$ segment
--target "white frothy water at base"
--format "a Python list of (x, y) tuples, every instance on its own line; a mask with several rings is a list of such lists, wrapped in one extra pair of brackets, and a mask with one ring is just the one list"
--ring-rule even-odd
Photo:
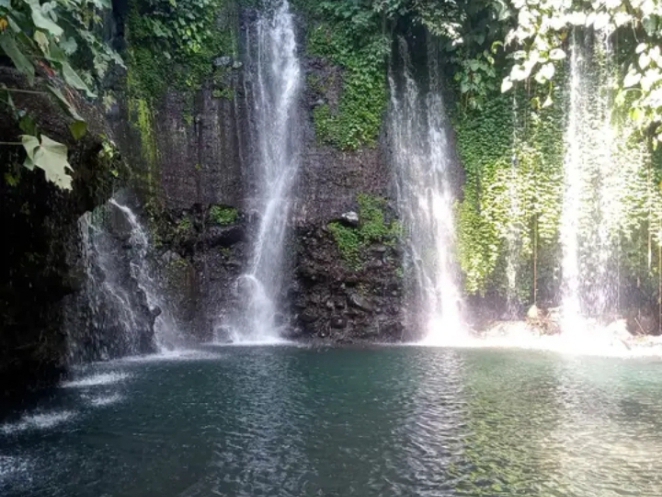
[(110, 372), (112, 373), (104, 373), (62, 383), (60, 387), (67, 388), (84, 388), (107, 385), (113, 384), (124, 381), (130, 377), (130, 375), (126, 373)]

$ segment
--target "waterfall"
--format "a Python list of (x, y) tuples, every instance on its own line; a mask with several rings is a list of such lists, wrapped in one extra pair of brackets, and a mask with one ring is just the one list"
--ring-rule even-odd
[(609, 39), (600, 32), (587, 31), (584, 35), (574, 32), (571, 43), (568, 114), (565, 140), (564, 179), (564, 192), (560, 234), (562, 249), (562, 330), (565, 335), (583, 334), (589, 326), (588, 318), (602, 318), (610, 311), (618, 311), (619, 303), (619, 240), (633, 228), (628, 226), (628, 216), (636, 207), (638, 200), (632, 198), (633, 189), (644, 168), (647, 154), (642, 144), (634, 145), (628, 141), (627, 122), (620, 121), (614, 112), (613, 91), (617, 69)]
[(400, 40), (400, 61), (393, 66), (402, 65), (401, 70), (391, 69), (389, 80), (391, 89), (390, 136), (397, 179), (398, 206), (403, 224), (403, 237), (406, 250), (405, 275), (407, 282), (407, 302), (406, 317), (408, 326), (423, 332), (427, 343), (453, 342), (464, 334), (460, 312), (461, 298), (457, 282), (457, 265), (455, 259), (455, 232), (453, 211), (452, 172), (454, 157), (449, 141), (444, 106), (439, 86), (435, 53), (428, 55), (428, 91), (421, 89), (422, 85), (414, 77), (408, 48), (404, 40)]
[(157, 349), (161, 352), (174, 349), (182, 346), (184, 341), (179, 333), (179, 329), (169, 307), (166, 303), (159, 285), (153, 276), (153, 272), (148, 259), (150, 246), (148, 234), (133, 211), (128, 207), (118, 203), (114, 198), (108, 202), (121, 211), (125, 216), (131, 227), (131, 233), (129, 241), (133, 254), (130, 264), (132, 276), (137, 282), (139, 287), (144, 293), (150, 310), (157, 313), (154, 325), (154, 338)]
[(521, 227), (518, 223), (520, 207), (520, 197), (518, 185), (518, 159), (517, 154), (519, 145), (518, 126), (518, 108), (517, 95), (513, 91), (512, 116), (513, 127), (512, 146), (512, 153), (509, 184), (508, 189), (510, 222), (507, 233), (506, 274), (507, 286), (506, 290), (507, 306), (505, 316), (509, 319), (514, 319), (518, 316), (519, 300), (517, 289), (519, 262), (521, 255)]
[(238, 290), (245, 294), (245, 307), (231, 338), (236, 342), (261, 342), (278, 341), (280, 334), (281, 291), (284, 278), (284, 251), (287, 240), (287, 223), (292, 202), (292, 192), (300, 160), (299, 100), (301, 88), (301, 68), (298, 60), (293, 18), (287, 0), (273, 0), (259, 16), (254, 28), (248, 31), (247, 52), (250, 82), (247, 86), (252, 99), (251, 117), (256, 151), (253, 166), (256, 196), (254, 206), (260, 224), (253, 239), (252, 254), (248, 270), (238, 281)]
[(85, 268), (85, 281), (82, 292), (76, 298), (76, 302), (69, 306), (68, 323), (70, 350), (70, 356), (73, 361), (102, 359), (172, 349), (182, 344), (173, 318), (155, 280), (148, 260), (149, 240), (146, 232), (131, 209), (112, 199), (107, 204), (81, 217), (79, 224), (81, 243), (81, 266)]

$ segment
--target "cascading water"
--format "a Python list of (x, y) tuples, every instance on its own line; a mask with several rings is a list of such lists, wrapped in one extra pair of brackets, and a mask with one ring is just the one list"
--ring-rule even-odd
[(569, 98), (568, 120), (565, 139), (566, 151), (564, 166), (565, 181), (561, 221), (562, 265), (562, 331), (567, 336), (577, 336), (586, 331), (590, 324), (587, 318), (601, 318), (609, 311), (618, 309), (618, 253), (620, 236), (627, 231), (627, 212), (632, 209), (630, 195), (630, 184), (640, 176), (646, 161), (646, 153), (641, 146), (632, 146), (627, 140), (628, 132), (615, 119), (613, 108), (613, 80), (617, 74), (609, 40), (599, 32), (589, 31), (582, 36), (577, 33), (573, 34), (570, 59)]
[(513, 92), (512, 117), (513, 123), (512, 152), (509, 187), (508, 188), (508, 196), (510, 200), (509, 216), (510, 220), (507, 233), (506, 271), (507, 287), (506, 291), (507, 301), (506, 317), (510, 319), (514, 319), (518, 316), (519, 298), (517, 290), (518, 266), (521, 255), (521, 226), (516, 222), (519, 218), (520, 205), (520, 201), (518, 189), (518, 160), (517, 153), (519, 144), (518, 127), (518, 114), (517, 95)]
[(161, 296), (158, 285), (151, 276), (152, 272), (148, 262), (149, 240), (146, 232), (131, 209), (111, 199), (108, 204), (84, 215), (79, 222), (82, 246), (82, 263), (86, 270), (86, 281), (82, 292), (77, 298), (79, 303), (70, 305), (69, 323), (70, 353), (73, 360), (92, 360), (144, 353), (157, 349), (161, 351), (182, 345), (174, 320)]
[(184, 344), (175, 320), (168, 306), (162, 296), (162, 292), (158, 284), (153, 277), (148, 258), (148, 254), (150, 247), (149, 238), (147, 233), (134, 212), (128, 207), (118, 203), (114, 198), (108, 202), (121, 211), (125, 216), (131, 227), (131, 234), (129, 242), (134, 253), (130, 263), (132, 275), (138, 283), (139, 287), (145, 294), (149, 308), (159, 313), (154, 322), (154, 337), (156, 345), (159, 351), (173, 350)]
[(234, 342), (269, 342), (279, 340), (279, 318), (281, 290), (283, 281), (284, 249), (287, 239), (287, 223), (292, 202), (292, 191), (299, 165), (300, 146), (299, 101), (301, 86), (301, 68), (297, 53), (293, 19), (287, 0), (273, 0), (260, 15), (253, 29), (249, 30), (247, 44), (250, 80), (247, 86), (252, 102), (251, 117), (257, 150), (253, 165), (256, 196), (253, 206), (259, 217), (259, 226), (254, 238), (249, 269), (239, 280), (238, 289), (246, 294), (246, 303), (232, 337)]
[(452, 168), (454, 155), (448, 140), (444, 106), (440, 91), (435, 54), (428, 56), (428, 90), (423, 92), (415, 79), (407, 45), (404, 40), (400, 40), (400, 59), (393, 66), (401, 66), (401, 70), (392, 69), (389, 77), (391, 90), (390, 133), (394, 164), (397, 174), (398, 202), (404, 230), (404, 240), (407, 252), (405, 272), (408, 281), (407, 316), (408, 326), (423, 330), (426, 344), (453, 343), (465, 335), (460, 312), (461, 298), (456, 280), (457, 268), (454, 258), (455, 232), (453, 215)]

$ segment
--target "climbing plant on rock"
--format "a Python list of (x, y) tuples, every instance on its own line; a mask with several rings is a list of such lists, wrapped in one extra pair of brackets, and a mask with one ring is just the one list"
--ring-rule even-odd
[[(90, 98), (96, 97), (94, 90), (95, 83), (101, 80), (111, 64), (122, 64), (120, 57), (95, 34), (95, 28), (101, 25), (101, 13), (111, 7), (109, 0), (75, 1), (61, 0), (43, 3), (36, 0), (0, 0), (0, 53), (7, 57), (16, 69), (26, 76), (29, 88), (10, 88), (5, 85), (0, 87), (0, 101), (3, 105), (3, 111), (13, 116), (24, 133), (20, 142), (8, 142), (6, 146), (22, 146), (26, 154), (24, 166), (29, 169), (38, 167), (44, 170), (47, 179), (63, 189), (71, 189), (71, 166), (67, 162), (67, 147), (38, 132), (34, 117), (16, 104), (12, 95), (20, 93), (50, 93), (72, 119), (70, 130), (73, 137), (78, 140), (86, 133), (87, 125), (77, 111), (71, 97), (73, 91), (80, 91)], [(87, 69), (74, 69), (73, 59), (81, 60)], [(46, 81), (45, 86), (34, 87), (37, 76)]]

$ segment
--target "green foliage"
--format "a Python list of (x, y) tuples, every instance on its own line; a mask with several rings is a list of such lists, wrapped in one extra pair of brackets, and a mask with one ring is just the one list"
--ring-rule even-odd
[(638, 129), (662, 142), (662, 52), (659, 45), (662, 40), (662, 4), (658, 1), (642, 0), (583, 3), (568, 3), (561, 0), (513, 0), (513, 6), (517, 14), (517, 21), (505, 38), (505, 45), (516, 49), (511, 55), (515, 62), (509, 75), (503, 80), (503, 91), (509, 90), (515, 82), (532, 79), (541, 84), (551, 81), (555, 74), (555, 67), (567, 57), (564, 46), (572, 30), (593, 29), (601, 38), (619, 44), (623, 66), (627, 68), (618, 79), (619, 92), (616, 103), (629, 110), (630, 117), (637, 125)]
[[(527, 273), (535, 253), (541, 250), (551, 254), (558, 241), (563, 183), (563, 117), (557, 108), (534, 112), (525, 103), (519, 106), (514, 105), (513, 96), (493, 96), (482, 110), (464, 110), (456, 122), (459, 152), (466, 171), (466, 180), (463, 200), (458, 206), (458, 247), (460, 264), (465, 274), (466, 291), (471, 294), (484, 294), (489, 290), (503, 292), (506, 279), (506, 257), (515, 258), (517, 274)], [(556, 261), (548, 259), (539, 261), (549, 273)], [(532, 288), (533, 281), (517, 281), (518, 288)], [(522, 101), (526, 102), (526, 95), (518, 94)], [(529, 301), (530, 294), (523, 297)]]
[(132, 77), (129, 89), (134, 97), (151, 99), (159, 98), (169, 86), (183, 91), (198, 90), (205, 80), (211, 77), (214, 69), (212, 60), (223, 55), (235, 55), (237, 51), (233, 19), (236, 14), (232, 9), (235, 4), (227, 0), (147, 0), (143, 2), (134, 2), (128, 20), (130, 45), (129, 67)]
[[(318, 26), (312, 31), (309, 41), (310, 54), (325, 58), (343, 69), (343, 85), (341, 97), (336, 109), (327, 104), (317, 108), (314, 114), (317, 132), (320, 140), (344, 150), (354, 150), (363, 145), (374, 146), (378, 137), (387, 100), (386, 83), (386, 56), (389, 51), (389, 43), (387, 38), (377, 31), (364, 38), (358, 38), (350, 23), (337, 21), (335, 24), (325, 23)], [(319, 7), (324, 12), (326, 2)]]
[(236, 208), (224, 206), (215, 205), (210, 208), (209, 214), (209, 218), (212, 223), (222, 226), (225, 226), (234, 224), (238, 221), (239, 213)]
[(359, 194), (358, 198), (360, 223), (358, 227), (351, 227), (338, 222), (332, 222), (327, 226), (333, 236), (344, 260), (354, 270), (359, 270), (363, 262), (363, 253), (371, 245), (377, 243), (393, 246), (399, 238), (401, 231), (401, 226), (397, 221), (387, 222), (385, 216), (386, 199), (363, 194)]
[[(111, 7), (109, 2), (102, 0), (79, 1), (63, 0), (42, 3), (37, 0), (1, 0), (0, 5), (0, 55), (6, 56), (17, 69), (26, 76), (30, 86), (34, 86), (36, 75), (57, 76), (65, 83), (62, 87), (49, 78), (46, 89), (74, 121), (70, 124), (71, 135), (78, 141), (86, 132), (87, 126), (63, 91), (81, 90), (89, 97), (95, 97), (93, 88), (103, 77), (111, 64), (123, 64), (118, 55), (95, 34), (95, 30), (101, 26), (102, 13)], [(0, 89), (0, 105), (18, 122), (25, 133), (21, 142), (26, 154), (24, 166), (31, 170), (36, 166), (44, 170), (47, 179), (63, 189), (71, 189), (71, 178), (67, 171), (72, 169), (67, 160), (67, 147), (39, 133), (32, 117), (16, 105), (12, 93), (45, 93), (41, 91), (19, 88), (8, 88), (3, 85)], [(72, 66), (75, 59), (93, 70), (75, 70)]]
[(194, 229), (193, 224), (190, 217), (185, 216), (176, 224), (175, 231), (175, 235), (181, 237), (186, 237), (191, 235)]

